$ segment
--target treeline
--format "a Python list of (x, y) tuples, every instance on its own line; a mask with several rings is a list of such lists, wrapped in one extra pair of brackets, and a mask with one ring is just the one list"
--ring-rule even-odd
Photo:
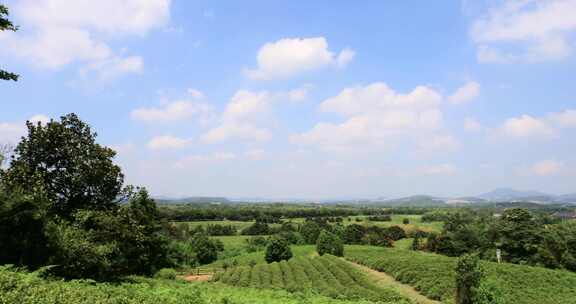
[(430, 233), (426, 238), (425, 243), (423, 238), (414, 241), (420, 243), (413, 246), (417, 249), (426, 250), (450, 256), (459, 256), (469, 253), (476, 253), (484, 259), (493, 261), (497, 260), (496, 250), (500, 250), (502, 260), (506, 262), (554, 268), (562, 268), (576, 272), (576, 221), (561, 221), (546, 214), (532, 212), (522, 208), (513, 208), (505, 210), (502, 214), (489, 214), (470, 211), (462, 212), (430, 215), (429, 218), (435, 220), (443, 217), (445, 223), (443, 230), (440, 234)]
[(436, 208), (422, 208), (404, 207), (390, 208), (368, 207), (360, 207), (325, 205), (321, 206), (313, 205), (259, 204), (218, 205), (204, 204), (191, 204), (187, 205), (160, 205), (159, 210), (161, 218), (170, 221), (182, 222), (187, 221), (219, 221), (223, 220), (242, 221), (253, 221), (258, 220), (262, 222), (273, 223), (279, 223), (281, 219), (304, 218), (334, 218), (337, 222), (339, 218), (353, 216), (372, 216), (375, 220), (388, 221), (387, 215), (398, 214), (424, 214), (438, 209)]

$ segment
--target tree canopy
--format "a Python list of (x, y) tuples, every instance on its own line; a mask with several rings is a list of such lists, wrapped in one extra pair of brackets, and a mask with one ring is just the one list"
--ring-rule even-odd
[(10, 166), (4, 175), (4, 180), (7, 186), (12, 189), (20, 189), (29, 193), (41, 190), (51, 202), (48, 212), (70, 218), (74, 210), (81, 209), (104, 210), (116, 207), (116, 200), (121, 193), (123, 178), (120, 167), (113, 163), (114, 151), (95, 142), (97, 134), (92, 132), (89, 126), (83, 122), (74, 114), (68, 114), (59, 121), (52, 120), (46, 124), (27, 122), (28, 135), (22, 139), (15, 149)]
[[(13, 24), (8, 18), (9, 12), (7, 7), (3, 5), (0, 4), (0, 31), (7, 31), (5, 30), (13, 31), (17, 31), (18, 27)], [(19, 77), (19, 75), (5, 71), (1, 69), (0, 70), (0, 79), (3, 80), (10, 80), (17, 81)]]

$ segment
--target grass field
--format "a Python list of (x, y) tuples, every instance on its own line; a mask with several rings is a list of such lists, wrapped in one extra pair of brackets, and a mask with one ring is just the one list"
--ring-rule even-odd
[(278, 263), (266, 264), (259, 264), (253, 267), (243, 266), (231, 268), (216, 275), (215, 280), (231, 285), (241, 287), (249, 287), (283, 289), (293, 292), (303, 292), (311, 290), (330, 297), (352, 299), (366, 299), (386, 303), (411, 303), (392, 290), (377, 286), (370, 281), (366, 275), (355, 268), (349, 263), (337, 257), (326, 255), (321, 257), (299, 257)]
[[(386, 248), (366, 246), (347, 246), (345, 250), (346, 258), (374, 269), (388, 273), (403, 283), (411, 285), (429, 298), (441, 300), (448, 303), (452, 303), (455, 286), (455, 277), (454, 270), (456, 258), (421, 252), (391, 248)], [(493, 281), (501, 290), (503, 303), (518, 304), (574, 304), (576, 300), (576, 273), (559, 270), (552, 270), (544, 268), (510, 264), (499, 264), (491, 262), (481, 262), (487, 273), (487, 279)]]
[(150, 279), (135, 277), (131, 278), (131, 281), (117, 284), (74, 281), (49, 280), (40, 278), (36, 273), (16, 272), (0, 266), (0, 303), (39, 304), (153, 304), (298, 304), (302, 303), (315, 304), (372, 304), (373, 302), (362, 300), (343, 300), (335, 299), (313, 293), (291, 293), (281, 290), (269, 290), (250, 288), (240, 288), (218, 283), (194, 283), (172, 280)]

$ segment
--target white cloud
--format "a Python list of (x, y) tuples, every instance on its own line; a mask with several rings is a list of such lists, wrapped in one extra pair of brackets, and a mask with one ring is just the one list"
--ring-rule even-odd
[(111, 58), (93, 63), (90, 64), (80, 70), (80, 73), (85, 76), (90, 72), (96, 72), (100, 80), (106, 81), (107, 80), (111, 80), (123, 75), (131, 73), (136, 74), (140, 74), (143, 70), (143, 58), (139, 56), (130, 56), (125, 58), (117, 57)]
[(469, 118), (465, 118), (464, 125), (464, 129), (467, 131), (473, 132), (477, 132), (481, 131), (485, 129), (476, 119), (467, 117)]
[(508, 63), (513, 62), (535, 62), (551, 60), (559, 60), (567, 57), (572, 53), (576, 28), (576, 0), (551, 0), (547, 1), (525, 0), (512, 0), (491, 9), (488, 13), (474, 22), (470, 32), (471, 37), (478, 47), (478, 61), (483, 62)]
[(533, 117), (529, 115), (521, 115), (523, 116), (508, 119), (498, 130), (501, 135), (513, 137), (524, 138), (528, 138), (532, 137), (537, 138), (546, 138), (553, 137), (557, 132), (544, 121), (540, 119)]
[(451, 175), (455, 174), (458, 170), (457, 169), (453, 164), (449, 164), (445, 163), (446, 164), (431, 165), (425, 166), (419, 169), (418, 173), (426, 175)]
[(194, 90), (189, 92), (192, 98), (185, 98), (180, 100), (170, 101), (164, 101), (162, 107), (144, 107), (133, 110), (130, 114), (131, 119), (148, 123), (184, 121), (197, 116), (200, 123), (205, 123), (211, 119), (213, 108), (203, 100), (204, 96), (200, 91)]
[(210, 130), (204, 134), (201, 139), (207, 143), (215, 143), (225, 141), (231, 139), (237, 139), (251, 141), (261, 142), (269, 140), (272, 136), (271, 131), (265, 128), (261, 128), (250, 124), (236, 123), (225, 123), (221, 125)]
[(419, 142), (420, 154), (429, 154), (445, 152), (451, 152), (459, 149), (461, 145), (458, 140), (456, 140), (453, 136), (449, 135), (433, 135), (435, 136), (428, 137), (424, 139)]
[(256, 92), (244, 90), (237, 91), (227, 105), (222, 115), (220, 125), (211, 129), (202, 136), (203, 141), (209, 143), (214, 143), (223, 141), (234, 138), (237, 139), (259, 141), (265, 141), (271, 138), (271, 131), (264, 127), (259, 126), (266, 122), (269, 118), (271, 107), (271, 103), (274, 97), (269, 93), (265, 91)]
[(368, 144), (379, 146), (390, 146), (392, 137), (399, 135), (417, 135), (421, 133), (428, 134), (442, 127), (442, 112), (438, 109), (443, 97), (434, 90), (425, 86), (419, 86), (407, 94), (399, 94), (383, 83), (374, 83), (369, 85), (343, 89), (337, 96), (326, 99), (320, 106), (320, 111), (337, 113), (345, 117), (345, 121), (340, 123), (322, 122), (318, 123), (309, 131), (291, 136), (291, 141), (298, 144), (315, 145), (329, 149), (339, 149), (345, 146), (360, 146)]
[[(23, 121), (19, 122), (0, 122), (0, 143), (6, 143), (17, 144), (20, 140), (21, 137), (26, 135), (27, 132), (26, 123)], [(29, 118), (28, 121), (35, 123), (39, 122), (44, 124), (50, 121), (49, 117), (43, 114), (38, 114)]]
[(288, 100), (294, 102), (300, 102), (306, 100), (308, 97), (309, 91), (312, 87), (309, 85), (308, 85), (288, 91), (287, 94)]
[(553, 160), (544, 160), (534, 164), (529, 167), (529, 173), (536, 175), (543, 176), (548, 176), (555, 175), (559, 173), (563, 170), (564, 166), (564, 164), (560, 162)]
[(15, 22), (21, 26), (21, 31), (14, 33), (1, 33), (0, 40), (3, 46), (2, 50), (5, 55), (22, 59), (39, 68), (56, 70), (73, 63), (83, 64), (82, 72), (92, 71), (98, 73), (100, 78), (107, 79), (128, 73), (138, 73), (142, 70), (143, 60), (140, 56), (124, 56), (113, 50), (107, 41), (118, 40), (126, 36), (143, 36), (152, 30), (163, 26), (170, 20), (170, 0), (101, 0), (97, 1), (85, 0), (70, 1), (60, 0), (21, 0), (11, 7)]
[(554, 123), (561, 127), (565, 128), (576, 127), (576, 110), (569, 109), (562, 112), (554, 113), (549, 114), (549, 119)]
[(287, 38), (272, 42), (267, 43), (260, 48), (257, 55), (257, 68), (245, 71), (247, 76), (253, 79), (265, 80), (290, 77), (300, 73), (320, 69), (328, 66), (345, 67), (353, 58), (355, 53), (351, 50), (346, 48), (336, 55), (329, 50), (327, 40), (323, 37), (318, 37), (314, 38)]
[(466, 103), (478, 97), (480, 93), (480, 86), (476, 81), (471, 81), (456, 90), (452, 95), (448, 97), (449, 101), (454, 104), (461, 104)]
[(185, 147), (192, 141), (189, 139), (185, 139), (177, 137), (170, 135), (165, 135), (159, 136), (153, 138), (147, 143), (147, 147), (152, 150), (165, 150), (180, 149)]
[(223, 162), (233, 160), (237, 158), (236, 154), (227, 152), (213, 152), (215, 153), (200, 155), (190, 155), (183, 158), (176, 162), (175, 167), (178, 168), (184, 168), (204, 164), (208, 163), (210, 164)]

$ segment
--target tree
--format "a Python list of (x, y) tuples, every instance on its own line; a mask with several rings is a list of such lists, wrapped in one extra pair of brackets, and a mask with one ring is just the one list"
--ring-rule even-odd
[[(3, 31), (9, 30), (10, 31), (16, 31), (18, 30), (17, 26), (16, 26), (7, 18), (9, 14), (8, 8), (5, 6), (0, 4), (0, 32)], [(0, 79), (3, 80), (10, 80), (17, 81), (19, 77), (17, 74), (11, 73), (0, 69)]]
[(210, 239), (206, 233), (196, 233), (193, 237), (191, 241), (192, 247), (195, 253), (196, 253), (196, 257), (197, 261), (201, 264), (208, 264), (213, 262), (217, 259), (218, 255), (218, 246), (215, 242)]
[(545, 229), (542, 235), (542, 242), (538, 250), (539, 260), (546, 266), (552, 268), (564, 268), (571, 271), (576, 271), (576, 222), (570, 221), (563, 223), (550, 226)]
[(410, 221), (408, 218), (404, 218), (403, 220), (403, 224), (406, 225), (407, 225), (411, 222)]
[(121, 193), (123, 178), (120, 167), (114, 164), (112, 160), (116, 153), (111, 149), (100, 145), (95, 142), (97, 134), (92, 132), (89, 126), (83, 122), (74, 113), (61, 117), (60, 123), (52, 120), (46, 124), (27, 122), (28, 134), (17, 146), (10, 166), (4, 176), (4, 180), (10, 189), (21, 189), (31, 194), (37, 189), (32, 189), (31, 185), (39, 186), (46, 194), (51, 203), (48, 209), (49, 214), (70, 218), (75, 210), (81, 209), (100, 210), (109, 210), (117, 207), (117, 199)]
[(300, 227), (299, 231), (303, 238), (307, 245), (308, 244), (316, 244), (316, 242), (320, 233), (321, 229), (319, 224), (315, 221), (310, 220), (306, 220)]
[(316, 248), (319, 255), (321, 256), (325, 254), (330, 254), (336, 256), (343, 256), (344, 248), (342, 240), (332, 233), (325, 230), (323, 230), (320, 234), (318, 238)]
[(285, 260), (289, 260), (292, 256), (292, 254), (289, 243), (284, 239), (280, 237), (275, 236), (270, 239), (266, 248), (265, 259), (267, 263), (278, 262)]
[(503, 254), (504, 260), (514, 263), (526, 263), (533, 262), (537, 255), (538, 247), (541, 242), (542, 233), (541, 228), (537, 225), (533, 216), (527, 209), (519, 208), (506, 209), (497, 225), (497, 230), (498, 238)]
[(363, 238), (366, 232), (366, 228), (363, 226), (356, 224), (347, 225), (344, 231), (344, 242), (347, 244), (360, 244), (363, 242)]
[(479, 264), (479, 257), (476, 255), (472, 255), (466, 254), (458, 259), (455, 271), (456, 271), (456, 304), (477, 304), (474, 302), (476, 290), (480, 287), (481, 281), (484, 275), (483, 271)]

